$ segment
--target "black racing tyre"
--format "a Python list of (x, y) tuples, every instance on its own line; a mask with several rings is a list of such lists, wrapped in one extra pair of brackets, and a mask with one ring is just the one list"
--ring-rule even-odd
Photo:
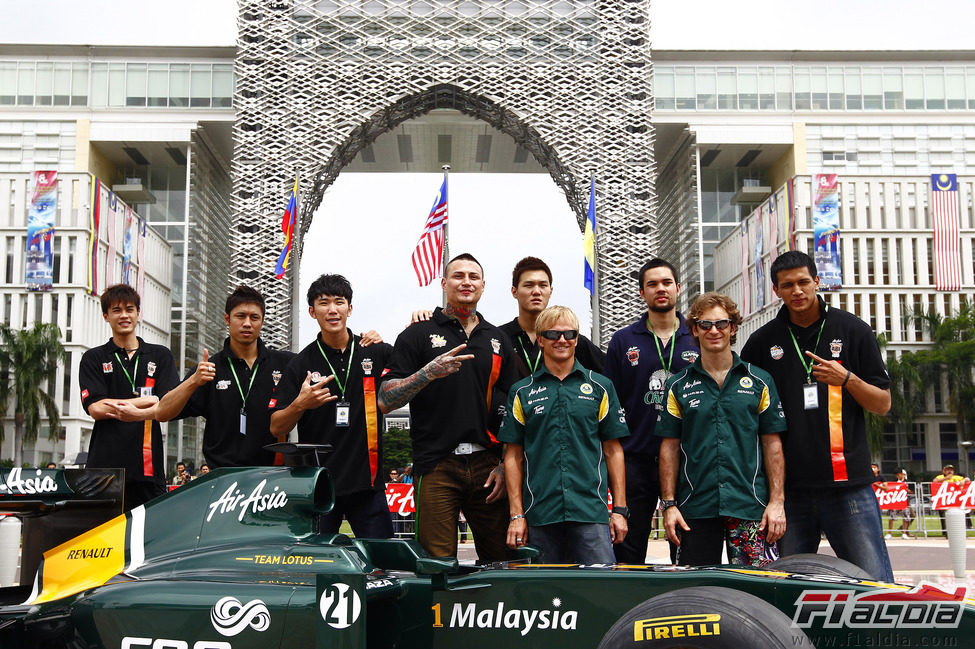
[(813, 646), (805, 635), (799, 628), (792, 628), (790, 618), (767, 602), (747, 593), (723, 587), (692, 587), (662, 594), (637, 605), (620, 618), (607, 632), (599, 645), (599, 649), (741, 649), (748, 647), (767, 649), (780, 649)]
[(861, 580), (873, 580), (872, 576), (854, 563), (829, 555), (810, 553), (804, 553), (786, 556), (766, 565), (763, 569), (794, 573), (813, 575), (840, 576)]

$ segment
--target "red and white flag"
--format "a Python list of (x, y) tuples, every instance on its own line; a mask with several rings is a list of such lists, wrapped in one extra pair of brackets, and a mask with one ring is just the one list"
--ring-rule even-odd
[(426, 220), (423, 232), (412, 255), (412, 262), (420, 286), (427, 286), (436, 278), (443, 276), (443, 259), (445, 232), (445, 228), (447, 221), (447, 182), (445, 176), (438, 195)]
[(957, 174), (932, 174), (932, 209), (934, 237), (933, 247), (935, 267), (935, 290), (955, 291), (961, 289), (960, 242)]

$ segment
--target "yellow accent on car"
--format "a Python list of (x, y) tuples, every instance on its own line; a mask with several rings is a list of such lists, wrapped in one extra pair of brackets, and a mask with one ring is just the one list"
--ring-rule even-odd
[(125, 565), (127, 520), (125, 515), (121, 515), (63, 544), (45, 552), (39, 571), (41, 579), (39, 595), (31, 603), (37, 604), (65, 597), (105, 583), (123, 570)]

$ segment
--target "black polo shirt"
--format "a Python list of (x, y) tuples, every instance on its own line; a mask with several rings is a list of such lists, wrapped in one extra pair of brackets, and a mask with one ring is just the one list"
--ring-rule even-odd
[[(380, 377), (386, 369), (393, 349), (387, 342), (361, 347), (361, 336), (355, 336), (349, 330), (350, 340), (344, 351), (333, 349), (323, 342), (320, 334), (293, 359), (284, 372), (276, 410), (283, 410), (296, 398), (309, 371), (313, 382), (335, 373), (336, 377), (327, 386), (339, 399), (303, 413), (297, 424), (299, 443), (331, 444), (335, 450), (327, 457), (325, 465), (332, 475), (338, 496), (369, 490), (385, 490), (385, 480), (381, 477), (383, 417), (377, 403), (377, 391)], [(349, 426), (336, 426), (336, 408), (338, 402), (349, 402)]]
[[(162, 397), (179, 382), (172, 354), (166, 347), (145, 342), (138, 337), (139, 349), (129, 360), (124, 349), (117, 346), (111, 339), (105, 344), (86, 351), (80, 362), (79, 377), (82, 404), (86, 412), (92, 404), (105, 399), (128, 399), (144, 395)], [(136, 481), (165, 483), (164, 453), (160, 425), (155, 421), (125, 422), (113, 419), (95, 420), (90, 439), (87, 466), (91, 468), (125, 468), (127, 482)]]
[(803, 367), (789, 331), (793, 331), (801, 351), (811, 350), (821, 358), (838, 361), (864, 381), (881, 389), (889, 389), (890, 382), (875, 335), (869, 326), (855, 315), (834, 307), (825, 310), (825, 302), (819, 297), (821, 318), (810, 327), (802, 328), (791, 323), (787, 307), (783, 306), (774, 319), (752, 334), (742, 349), (741, 358), (771, 373), (778, 390), (785, 411), (788, 430), (782, 435), (786, 465), (786, 483), (788, 488), (808, 488), (863, 485), (874, 482), (863, 407), (842, 387), (818, 383), (818, 408), (810, 411), (804, 408), (803, 386), (807, 381), (807, 371)]
[(464, 343), (468, 346), (460, 354), (473, 354), (476, 358), (462, 362), (460, 371), (429, 383), (410, 401), (411, 429), (415, 475), (422, 475), (430, 471), (440, 459), (450, 454), (462, 442), (473, 442), (487, 447), (499, 444), (491, 431), (497, 431), (500, 426), (508, 390), (517, 379), (512, 343), (502, 331), (489, 323), (478, 313), (479, 322), (468, 337), (459, 322), (443, 314), (438, 306), (430, 320), (416, 323), (404, 330), (396, 340), (392, 362), (384, 379), (398, 379), (410, 376), (436, 357)]
[[(270, 430), (270, 417), (275, 405), (276, 389), (288, 364), (295, 355), (289, 352), (268, 349), (261, 339), (257, 340), (258, 356), (252, 369), (232, 352), (228, 337), (221, 351), (210, 358), (215, 367), (215, 379), (196, 389), (177, 418), (200, 416), (206, 418), (203, 440), (203, 453), (210, 468), (272, 465), (275, 455), (262, 447), (276, 441)], [(240, 410), (246, 413), (246, 434), (241, 434)], [(246, 403), (241, 395), (246, 395)], [(195, 367), (187, 376), (193, 374)]]
[[(544, 365), (541, 350), (536, 341), (532, 341), (528, 334), (522, 329), (517, 318), (498, 327), (506, 334), (511, 341), (519, 379), (528, 377)], [(586, 336), (579, 334), (575, 352), (575, 359), (586, 369), (602, 373), (606, 355)]]

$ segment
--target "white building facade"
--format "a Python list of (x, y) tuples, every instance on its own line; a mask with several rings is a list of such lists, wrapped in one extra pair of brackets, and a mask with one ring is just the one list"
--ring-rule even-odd
[[(886, 339), (888, 358), (929, 345), (928, 334), (911, 314), (932, 310), (944, 316), (975, 300), (975, 207), (975, 51), (932, 52), (659, 52), (655, 53), (655, 95), (662, 227), (674, 235), (662, 238), (660, 254), (678, 265), (684, 286), (683, 309), (703, 290), (719, 290), (747, 307), (749, 315), (739, 334), (740, 344), (782, 306), (772, 293), (768, 270), (773, 253), (787, 249), (787, 212), (792, 209), (796, 248), (811, 253), (813, 239), (811, 182), (814, 174), (837, 174), (839, 186), (839, 218), (842, 289), (823, 293), (829, 303), (857, 314)], [(887, 427), (879, 460), (885, 474), (902, 465), (913, 471), (938, 471), (944, 462), (967, 461), (959, 455), (959, 430), (945, 402), (947, 385), (928, 389), (927, 410), (910, 431)], [(936, 291), (931, 204), (931, 174), (957, 174), (959, 191), (961, 290)], [(771, 205), (779, 220), (773, 242), (765, 217), (761, 291), (756, 270), (753, 228), (744, 258), (740, 223)]]
[[(45, 386), (60, 409), (62, 430), (52, 436), (49, 426), (42, 426), (35, 444), (25, 444), (24, 463), (42, 467), (47, 461), (71, 462), (87, 447), (93, 421), (83, 410), (77, 380), (79, 364), (84, 352), (107, 341), (112, 334), (103, 319), (99, 298), (90, 294), (89, 266), (92, 237), (91, 215), (94, 177), (87, 173), (58, 173), (53, 248), (53, 288), (48, 291), (29, 291), (25, 282), (27, 223), (31, 199), (31, 173), (0, 171), (0, 229), (5, 263), (0, 291), (3, 322), (14, 329), (30, 328), (37, 322), (56, 323), (61, 331), (66, 360), (58, 369), (54, 385)], [(172, 248), (155, 230), (147, 227), (142, 245), (133, 242), (130, 273), (131, 282), (135, 284), (141, 275), (142, 292), (141, 319), (137, 334), (148, 342), (165, 345), (169, 342), (172, 270)], [(122, 281), (125, 220), (114, 220), (110, 233), (109, 219), (103, 218), (95, 236), (95, 254), (100, 288)], [(0, 449), (0, 458), (14, 457), (13, 410), (11, 406), (4, 424), (5, 436)], [(126, 207), (119, 202), (122, 213)]]
[[(147, 332), (146, 339), (170, 346), (179, 368), (194, 367), (203, 349), (218, 350), (224, 339), (223, 305), (230, 285), (230, 179), (234, 47), (164, 47), (0, 44), (0, 173), (13, 173), (20, 180), (35, 170), (55, 170), (62, 174), (91, 174), (133, 208), (166, 244), (170, 272), (156, 275), (166, 293), (164, 314), (150, 321), (159, 331)], [(193, 419), (170, 425), (166, 436), (167, 466), (171, 468), (179, 458), (197, 465), (202, 461), (201, 425)], [(108, 337), (99, 313), (95, 313), (93, 340), (102, 343)], [(23, 275), (0, 284), (0, 290), (16, 292), (23, 289)], [(55, 281), (55, 294), (73, 284), (66, 277)], [(31, 310), (28, 322), (48, 317), (47, 312)], [(83, 301), (74, 298), (70, 309), (76, 309)], [(71, 410), (71, 416), (84, 417), (84, 412)], [(156, 297), (144, 294), (144, 301), (153, 302)], [(67, 305), (57, 315), (66, 318)], [(72, 274), (73, 283), (85, 280)], [(80, 352), (71, 357), (76, 365)]]

